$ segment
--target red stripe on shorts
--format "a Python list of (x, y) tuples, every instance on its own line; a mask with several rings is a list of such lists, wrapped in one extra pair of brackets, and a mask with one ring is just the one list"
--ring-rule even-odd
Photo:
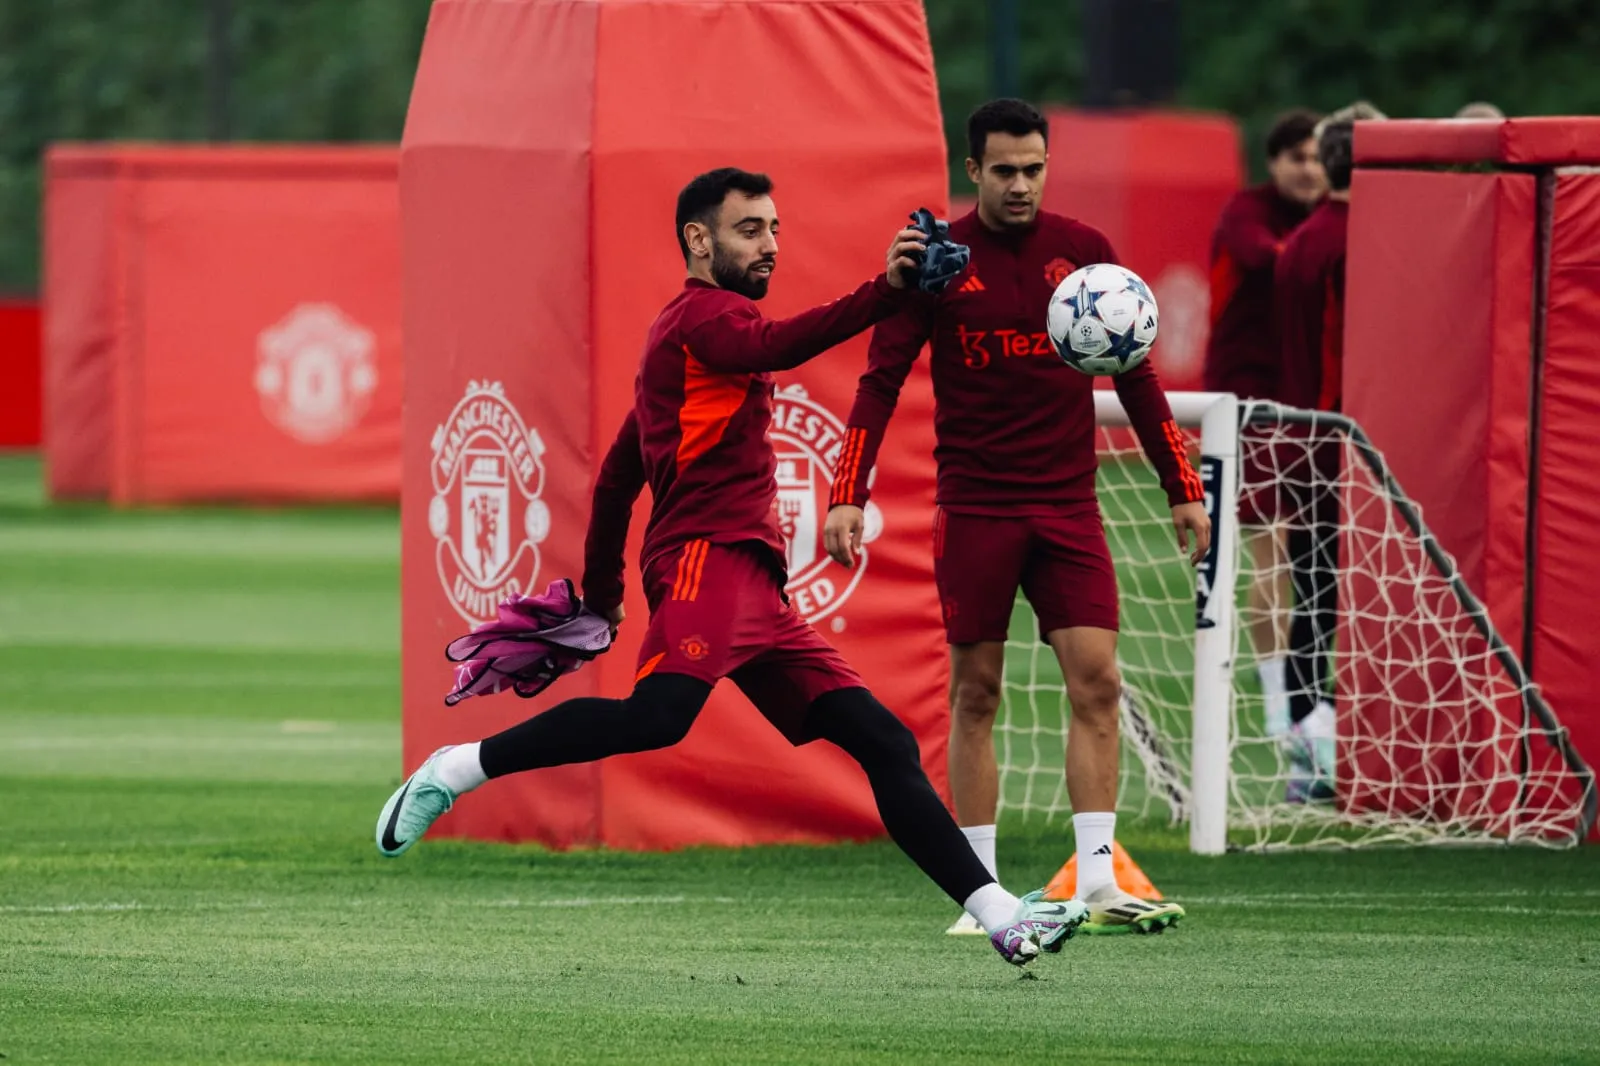
[(673, 587), (671, 598), (678, 601), (693, 601), (698, 594), (700, 578), (709, 543), (701, 538), (688, 542), (680, 556)]

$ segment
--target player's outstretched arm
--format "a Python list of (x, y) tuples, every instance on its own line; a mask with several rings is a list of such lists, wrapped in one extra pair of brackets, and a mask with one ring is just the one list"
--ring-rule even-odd
[(931, 296), (912, 297), (904, 311), (876, 326), (870, 343), (868, 365), (859, 382), (836, 467), (830, 495), (830, 511), (824, 527), (824, 546), (832, 558), (846, 567), (853, 567), (862, 542), (869, 477), (901, 390), (911, 368), (931, 334), (934, 306)]
[(907, 228), (897, 233), (886, 256), (886, 272), (857, 288), (852, 294), (784, 320), (764, 319), (752, 302), (729, 293), (725, 308), (687, 330), (686, 340), (690, 355), (710, 370), (721, 373), (757, 373), (793, 369), (899, 311), (916, 265), (912, 255), (923, 250), (920, 231)]
[(1180, 547), (1196, 565), (1208, 551), (1211, 536), (1210, 519), (1205, 507), (1202, 483), (1187, 456), (1185, 440), (1175, 421), (1154, 369), (1146, 361), (1113, 379), (1115, 387), (1145, 453), (1156, 470), (1173, 511), (1174, 525)]
[(621, 623), (625, 567), (624, 552), (634, 504), (643, 488), (646, 478), (641, 448), (641, 439), (635, 412), (630, 409), (602, 464), (595, 484), (590, 519), (585, 542), (585, 565), (582, 585), (584, 602), (592, 610), (608, 618), (614, 626)]

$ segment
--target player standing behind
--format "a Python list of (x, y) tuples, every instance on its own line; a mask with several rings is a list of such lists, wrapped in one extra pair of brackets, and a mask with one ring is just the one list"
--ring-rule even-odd
[(868, 690), (842, 657), (803, 620), (786, 598), (785, 547), (774, 517), (776, 460), (770, 440), (772, 372), (796, 367), (898, 310), (921, 242), (913, 229), (897, 233), (887, 255), (887, 272), (840, 299), (783, 321), (764, 320), (754, 303), (765, 295), (776, 264), (778, 223), (768, 177), (727, 167), (698, 176), (680, 194), (675, 222), (689, 277), (650, 329), (635, 386), (636, 400), (598, 474), (585, 549), (584, 603), (616, 625), (622, 622), (624, 551), (633, 505), (648, 480), (653, 502), (640, 562), (650, 613), (633, 693), (625, 699), (575, 698), (480, 742), (441, 748), (387, 802), (377, 822), (377, 846), (386, 857), (402, 854), (465, 792), (506, 774), (667, 747), (684, 739), (718, 680), (728, 676), (794, 745), (825, 738), (847, 751), (865, 770), (886, 829), (908, 856), (990, 933), (994, 948), (1010, 963), (1024, 965), (1042, 949), (1057, 951), (1087, 914), (1083, 906), (1010, 896), (978, 861), (922, 770), (915, 738)]
[[(1327, 193), (1327, 180), (1318, 155), (1314, 130), (1319, 116), (1304, 109), (1287, 112), (1276, 120), (1265, 140), (1269, 181), (1240, 191), (1225, 205), (1213, 237), (1210, 262), (1211, 318), (1203, 380), (1206, 391), (1234, 393), (1242, 399), (1282, 400), (1280, 351), (1274, 331), (1272, 289), (1274, 266), (1284, 241)], [(1238, 515), (1256, 570), (1250, 593), (1254, 616), (1250, 633), (1265, 704), (1267, 735), (1285, 738), (1290, 724), (1285, 670), (1286, 622), (1290, 603), (1278, 472), (1273, 469), (1275, 453), (1262, 443), (1243, 455)]]
[[(1001, 99), (980, 106), (969, 118), (967, 173), (978, 188), (978, 208), (950, 225), (950, 239), (971, 246), (971, 265), (935, 298), (913, 298), (904, 312), (875, 329), (836, 473), (824, 540), (832, 557), (850, 567), (860, 547), (869, 474), (905, 378), (925, 343), (931, 340), (938, 481), (934, 549), (935, 573), (951, 655), (950, 779), (958, 820), (985, 866), (994, 874), (998, 774), (991, 733), (1000, 699), (1007, 629), (1019, 586), (1026, 594), (1063, 671), (1071, 709), (1065, 772), (1078, 844), (1078, 898), (1087, 902), (1093, 927), (1163, 928), (1184, 913), (1177, 905), (1142, 902), (1118, 889), (1112, 860), (1119, 767), (1116, 580), (1097, 505), (1093, 380), (1068, 367), (1052, 350), (1045, 328), (1047, 303), (1058, 283), (1079, 266), (1117, 260), (1107, 238), (1085, 224), (1038, 209), (1047, 165), (1047, 123), (1037, 110), (1021, 100)], [(1188, 462), (1154, 371), (1146, 362), (1115, 379), (1116, 389), (1170, 500), (1181, 546), (1193, 535), (1196, 561), (1207, 548), (1210, 527), (1199, 479)], [(962, 919), (949, 932), (982, 932)]]
[[(1291, 772), (1286, 798), (1290, 802), (1325, 801), (1334, 797), (1335, 725), (1327, 665), (1336, 626), (1340, 451), (1336, 439), (1311, 426), (1308, 441), (1281, 476), (1291, 507), (1288, 553), (1295, 600), (1289, 633), (1289, 712), (1297, 742), (1291, 750)], [(1281, 346), (1282, 400), (1292, 406), (1334, 413), (1341, 410), (1346, 256), (1354, 121), (1386, 117), (1363, 101), (1327, 116), (1317, 127), (1318, 152), (1331, 187), (1326, 199), (1291, 236), (1279, 256), (1274, 276), (1277, 334)]]

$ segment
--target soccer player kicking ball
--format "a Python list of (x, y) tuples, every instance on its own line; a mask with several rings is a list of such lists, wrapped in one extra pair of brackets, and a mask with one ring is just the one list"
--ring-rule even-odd
[[(1047, 303), (1058, 283), (1078, 267), (1117, 260), (1104, 235), (1079, 222), (1038, 209), (1047, 165), (1047, 122), (1023, 101), (1004, 99), (984, 104), (969, 117), (967, 172), (978, 188), (978, 208), (949, 226), (951, 240), (971, 246), (971, 265), (935, 298), (911, 297), (904, 311), (875, 329), (840, 457), (824, 533), (830, 556), (850, 567), (860, 547), (869, 474), (904, 380), (925, 342), (930, 341), (936, 405), (937, 514), (933, 536), (935, 574), (951, 653), (950, 779), (958, 820), (984, 865), (994, 874), (998, 774), (991, 733), (1001, 694), (1005, 639), (1018, 587), (1024, 591), (1061, 666), (1071, 706), (1065, 774), (1077, 838), (1077, 896), (1091, 911), (1085, 931), (1146, 932), (1164, 928), (1183, 915), (1181, 906), (1142, 901), (1118, 888), (1112, 869), (1118, 770), (1117, 586), (1095, 494), (1094, 382), (1057, 358), (1045, 333)], [(1115, 379), (1116, 390), (1170, 500), (1179, 541), (1199, 561), (1211, 537), (1200, 481), (1190, 465), (1153, 368), (1143, 362)], [(949, 933), (982, 932), (964, 918)]]
[(726, 167), (696, 177), (679, 195), (675, 225), (690, 277), (650, 329), (635, 386), (636, 400), (596, 478), (582, 587), (589, 608), (622, 623), (623, 553), (633, 504), (647, 480), (654, 498), (640, 563), (650, 611), (635, 687), (627, 699), (575, 698), (485, 740), (437, 750), (386, 803), (377, 822), (377, 847), (386, 856), (400, 856), (465, 792), (506, 774), (670, 746), (684, 739), (718, 680), (727, 676), (792, 743), (831, 740), (861, 764), (889, 834), (911, 859), (986, 930), (1000, 955), (1016, 966), (1061, 947), (1087, 915), (1083, 905), (1009, 895), (978, 860), (921, 769), (916, 738), (870, 693), (845, 660), (808, 625), (787, 600), (784, 544), (775, 521), (775, 455), (768, 438), (774, 372), (796, 367), (899, 310), (924, 247), (916, 230), (901, 230), (889, 248), (886, 272), (840, 299), (783, 321), (766, 321), (754, 304), (766, 294), (776, 263), (778, 222), (768, 177)]

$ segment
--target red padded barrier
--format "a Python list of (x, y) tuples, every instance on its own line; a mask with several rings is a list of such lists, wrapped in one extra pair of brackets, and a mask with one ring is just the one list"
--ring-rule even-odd
[(1595, 668), (1600, 662), (1600, 625), (1595, 624), (1595, 604), (1600, 601), (1600, 570), (1596, 570), (1594, 548), (1600, 528), (1600, 495), (1595, 492), (1596, 455), (1600, 453), (1600, 353), (1595, 346), (1600, 334), (1600, 174), (1560, 174), (1556, 180), (1550, 260), (1539, 438), (1539, 468), (1535, 523), (1534, 639), (1531, 660), (1533, 673), (1578, 750), (1592, 768), (1600, 764), (1600, 692), (1595, 683)]
[(397, 155), (393, 148), (202, 148), (83, 146), (53, 149), (46, 166), (47, 454), (50, 487), (54, 495), (110, 495), (118, 504), (199, 500), (319, 500), (394, 499), (399, 490), (400, 342)]
[(1421, 119), (1360, 122), (1355, 125), (1354, 152), (1357, 166), (1438, 165), (1489, 162), (1518, 166), (1555, 166), (1600, 163), (1600, 117), (1532, 117), (1501, 120), (1442, 120)]
[[(779, 317), (836, 297), (879, 270), (889, 237), (917, 205), (945, 211), (947, 172), (926, 24), (914, 0), (879, 2), (549, 4), (520, 0), (489, 4), (445, 0), (434, 5), (402, 148), (407, 393), (402, 538), (405, 764), (412, 768), (436, 746), (489, 733), (570, 695), (627, 693), (647, 612), (637, 585), (637, 552), (648, 498), (638, 506), (628, 558), (628, 617), (617, 648), (534, 702), (497, 697), (446, 710), (443, 646), (500, 594), (579, 572), (593, 474), (628, 405), (646, 327), (681, 286), (685, 270), (672, 231), (676, 194), (692, 175), (732, 164), (772, 174), (783, 232), (778, 272), (763, 312)], [(722, 685), (686, 742), (671, 750), (498, 780), (461, 802), (439, 828), (472, 837), (647, 848), (870, 836), (882, 831), (860, 770), (827, 744), (792, 750), (729, 685)], [(931, 391), (924, 365), (909, 381), (878, 468), (882, 529), (860, 574), (839, 570), (818, 550), (830, 469), (865, 352), (865, 336), (781, 379), (772, 441), (788, 464), (782, 488), (804, 517), (790, 550), (793, 598), (919, 736), (928, 769), (944, 780), (945, 654), (931, 573), (932, 464)], [(506, 541), (463, 539), (469, 494), (505, 516)]]
[(32, 448), (41, 444), (42, 422), (42, 368), (40, 307), (33, 299), (0, 299), (0, 381), (5, 384), (0, 390), (0, 448)]
[[(1527, 175), (1358, 170), (1353, 181), (1345, 330), (1345, 409), (1367, 432), (1432, 530), (1514, 648), (1522, 632), (1525, 554), (1522, 533), (1527, 497), (1530, 334), (1534, 237), (1534, 177)], [(1493, 807), (1504, 812), (1516, 801), (1511, 742), (1474, 749), (1471, 744), (1502, 732), (1496, 721), (1521, 720), (1520, 705), (1506, 686), (1480, 702), (1468, 699), (1456, 669), (1440, 649), (1439, 626), (1446, 626), (1478, 654), (1485, 647), (1446, 596), (1429, 602), (1419, 590), (1387, 581), (1380, 600), (1378, 577), (1402, 573), (1405, 559), (1426, 569), (1419, 550), (1387, 531), (1403, 527), (1392, 513), (1359, 487), (1367, 475), (1354, 472), (1346, 503), (1351, 526), (1342, 545), (1341, 648), (1352, 649), (1359, 626), (1362, 654), (1340, 657), (1341, 690), (1368, 693), (1357, 705), (1340, 702), (1342, 755), (1358, 764), (1365, 787), (1344, 797), (1352, 808), (1424, 811), (1440, 794), (1430, 782), (1496, 778), (1504, 783)], [(1415, 763), (1394, 767), (1387, 764), (1402, 741), (1415, 746)], [(1457, 708), (1446, 713), (1419, 713), (1428, 705)], [(1475, 750), (1479, 766), (1464, 765), (1463, 753)]]

